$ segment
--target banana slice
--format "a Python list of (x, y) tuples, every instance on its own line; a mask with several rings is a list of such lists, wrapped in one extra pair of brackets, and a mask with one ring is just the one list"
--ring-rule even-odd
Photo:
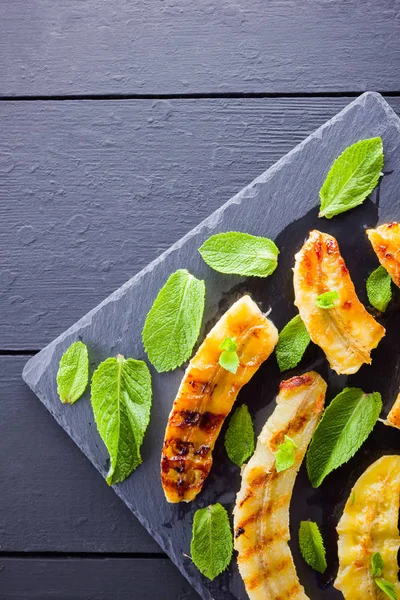
[[(266, 318), (249, 296), (244, 296), (234, 304), (222, 317), (210, 332), (188, 366), (174, 402), (166, 430), (161, 460), (161, 480), (166, 497), (169, 502), (192, 501), (200, 491), (212, 465), (212, 452), (224, 420), (231, 410), (239, 392), (273, 351), (278, 339), (278, 332), (272, 322)], [(226, 337), (235, 338), (240, 364), (235, 375), (219, 366), (220, 351), (219, 347)]]
[(398, 598), (400, 598), (400, 585), (398, 579), (397, 555), (400, 544), (398, 525), (400, 486), (400, 456), (384, 456), (371, 465), (361, 476), (356, 483), (347, 502), (338, 526), (339, 571), (334, 586), (342, 592), (346, 600), (387, 600), (387, 596), (376, 585), (371, 574), (371, 557), (376, 551), (381, 553), (384, 563), (383, 578), (395, 586)]
[(384, 424), (390, 426), (400, 429), (400, 393), (399, 393), (390, 411), (387, 416), (387, 419), (383, 421)]
[(381, 225), (375, 229), (368, 229), (366, 233), (381, 264), (390, 274), (395, 284), (400, 288), (400, 225), (396, 222)]
[[(315, 230), (311, 232), (308, 239), (300, 251), (295, 257), (294, 279), (295, 303), (312, 340), (323, 349), (332, 369), (339, 374), (351, 374), (357, 372), (364, 363), (371, 364), (370, 351), (374, 349), (385, 334), (385, 330), (366, 310), (359, 300), (335, 238), (327, 234)], [(339, 298), (334, 308), (324, 309), (317, 307), (316, 298), (327, 291), (337, 291)]]
[[(276, 408), (265, 424), (259, 437), (255, 453), (243, 470), (241, 488), (237, 496), (234, 514), (235, 548), (238, 552), (238, 565), (250, 600), (304, 600), (308, 598), (298, 579), (288, 542), (290, 538), (289, 529), (289, 507), (296, 476), (313, 433), (317, 425), (323, 410), (327, 384), (316, 372), (309, 373), (281, 382)], [(275, 452), (284, 439), (285, 434), (292, 438), (297, 445), (294, 465), (288, 469), (277, 473), (275, 465)]]

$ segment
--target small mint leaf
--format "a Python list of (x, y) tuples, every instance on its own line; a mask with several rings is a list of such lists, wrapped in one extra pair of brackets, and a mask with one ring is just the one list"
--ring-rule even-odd
[(318, 308), (325, 309), (333, 309), (336, 304), (337, 300), (339, 300), (339, 296), (338, 292), (334, 290), (335, 291), (329, 291), (322, 294), (317, 297), (316, 301), (316, 305)]
[(219, 364), (226, 370), (234, 374), (236, 374), (238, 368), (240, 364), (238, 355), (236, 351), (228, 351), (224, 350), (221, 354), (219, 358)]
[(284, 438), (285, 441), (279, 445), (275, 454), (276, 464), (276, 470), (278, 473), (289, 468), (293, 466), (295, 459), (296, 450), (298, 447), (296, 444), (289, 436), (285, 435)]
[(232, 416), (225, 436), (225, 448), (229, 458), (232, 462), (241, 467), (254, 452), (254, 432), (253, 423), (250, 414), (246, 405), (242, 405), (236, 409)]
[(385, 579), (381, 578), (375, 578), (374, 580), (377, 586), (392, 600), (397, 600), (397, 593), (395, 588), (393, 584), (388, 582)]
[(383, 266), (380, 266), (372, 272), (367, 279), (366, 286), (369, 303), (375, 308), (381, 312), (385, 312), (388, 305), (392, 297), (391, 284), (392, 280), (390, 275)]
[(334, 162), (320, 191), (320, 217), (330, 218), (360, 205), (376, 186), (382, 173), (384, 159), (382, 140), (379, 136), (368, 139), (362, 140), (348, 147)]
[(143, 343), (150, 361), (158, 372), (170, 371), (178, 367), (189, 358), (199, 335), (204, 310), (205, 288), (204, 281), (198, 280), (185, 269), (181, 269), (171, 275), (160, 291), (147, 316), (142, 334)]
[(377, 577), (381, 577), (383, 571), (384, 563), (382, 556), (379, 552), (377, 552), (372, 555), (371, 560), (371, 573), (374, 578)]
[(219, 349), (221, 350), (225, 350), (229, 352), (235, 352), (237, 349), (237, 345), (234, 339), (227, 337), (226, 337), (223, 342), (219, 345)]
[(312, 568), (320, 573), (324, 573), (327, 567), (325, 548), (324, 546), (323, 539), (317, 524), (315, 522), (307, 521), (303, 521), (300, 523), (299, 534), (299, 542), (301, 553), (306, 563)]
[(273, 241), (267, 238), (254, 236), (247, 233), (235, 232), (229, 232), (216, 234), (207, 239), (199, 249), (199, 252), (206, 263), (213, 269), (219, 272), (227, 274), (235, 274), (245, 276), (251, 276), (266, 277), (272, 274), (277, 267), (279, 250)]
[(221, 504), (218, 503), (199, 510), (195, 511), (192, 529), (191, 554), (193, 562), (202, 574), (212, 581), (227, 568), (231, 560), (233, 551), (233, 538), (230, 524), (227, 512)]
[(310, 337), (300, 315), (296, 315), (292, 320), (288, 322), (279, 334), (279, 340), (275, 350), (279, 368), (281, 372), (295, 367), (301, 360), (310, 342)]
[(88, 351), (86, 345), (80, 341), (73, 343), (66, 351), (61, 358), (57, 374), (57, 390), (62, 403), (72, 404), (82, 396), (87, 386), (89, 378), (89, 368)]
[(357, 451), (368, 437), (374, 427), (382, 408), (381, 393), (375, 392), (367, 394), (358, 388), (346, 388), (335, 397), (325, 411), (316, 429), (307, 453), (306, 461), (309, 478), (313, 487), (319, 487), (327, 475), (349, 460)]

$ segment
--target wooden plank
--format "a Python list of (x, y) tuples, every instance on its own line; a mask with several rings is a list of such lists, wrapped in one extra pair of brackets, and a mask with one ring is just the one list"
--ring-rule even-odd
[(0, 4), (0, 69), (1, 91), (4, 95), (136, 94), (184, 94), (191, 93), (364, 91), (368, 89), (391, 91), (399, 89), (400, 71), (400, 38), (399, 0), (336, 1), (312, 0), (300, 3), (294, 0), (227, 0), (223, 2), (187, 0), (184, 5), (178, 0), (166, 0), (162, 3), (146, 0), (117, 0), (110, 2), (71, 0), (59, 4), (49, 0), (27, 3), (20, 0), (3, 0)]
[[(29, 356), (0, 356), (0, 395), (2, 408), (0, 423), (0, 453), (3, 458), (0, 469), (1, 488), (0, 501), (0, 536), (1, 552), (39, 551), (78, 552), (118, 552), (161, 553), (160, 549), (122, 502), (118, 498), (66, 434), (56, 423), (21, 379), (21, 371)], [(0, 568), (0, 591), (2, 586)], [(0, 592), (1, 599), (6, 596)]]
[(5, 600), (86, 600), (128, 600), (199, 600), (199, 597), (168, 559), (92, 558), (81, 559), (73, 558), (13, 558), (0, 557), (0, 595)]
[[(44, 346), (173, 243), (349, 102), (346, 98), (281, 99), (138, 101), (1, 102), (2, 139), (0, 145), (0, 221), (2, 225), (2, 253), (0, 271), (0, 348), (30, 349)], [(400, 112), (400, 98), (389, 98), (391, 105)]]

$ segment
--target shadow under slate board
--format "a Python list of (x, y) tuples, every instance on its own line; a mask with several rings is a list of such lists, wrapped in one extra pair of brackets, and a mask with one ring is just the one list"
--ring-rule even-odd
[[(56, 374), (60, 357), (73, 341), (82, 340), (88, 345), (92, 372), (101, 361), (117, 353), (146, 360), (141, 341), (141, 332), (146, 315), (160, 288), (171, 273), (179, 268), (187, 268), (196, 276), (205, 280), (207, 289), (205, 315), (201, 338), (233, 301), (245, 292), (249, 292), (265, 312), (271, 308), (271, 318), (279, 329), (297, 312), (293, 304), (292, 275), (293, 255), (301, 246), (310, 229), (318, 228), (336, 236), (362, 301), (366, 303), (365, 278), (379, 264), (365, 236), (365, 228), (389, 220), (400, 219), (400, 120), (380, 95), (367, 92), (354, 101), (162, 255), (29, 361), (22, 376), (59, 423), (104, 476), (108, 469), (108, 455), (94, 424), (89, 391), (73, 406), (61, 405), (56, 392)], [(196, 509), (219, 501), (231, 512), (240, 483), (239, 469), (227, 459), (223, 444), (224, 430), (216, 445), (212, 471), (200, 495), (191, 504), (173, 505), (166, 503), (160, 482), (159, 467), (160, 455), (167, 418), (184, 371), (183, 367), (173, 372), (158, 375), (153, 368), (153, 403), (151, 419), (143, 447), (143, 463), (128, 479), (113, 488), (171, 558), (204, 600), (243, 600), (247, 598), (234, 558), (229, 569), (212, 582), (203, 577), (189, 559), (192, 519)], [(378, 423), (369, 440), (349, 463), (327, 478), (318, 490), (311, 489), (303, 466), (296, 483), (291, 506), (292, 547), (299, 576), (311, 600), (340, 598), (341, 594), (331, 586), (337, 567), (335, 527), (352, 484), (368, 464), (384, 453), (399, 452), (400, 433)], [(333, 161), (347, 146), (361, 139), (382, 136), (385, 150), (385, 173), (378, 188), (362, 206), (330, 220), (318, 219), (318, 192)], [(372, 367), (363, 367), (357, 375), (349, 377), (334, 375), (317, 346), (310, 347), (298, 369), (284, 374), (285, 378), (313, 367), (329, 382), (328, 400), (347, 384), (360, 386), (367, 391), (378, 390), (382, 393), (386, 410), (394, 399), (400, 384), (399, 360), (400, 294), (382, 320), (387, 329), (387, 335), (374, 353)], [(230, 230), (244, 231), (274, 239), (280, 248), (279, 267), (272, 276), (263, 280), (222, 275), (212, 271), (202, 260), (197, 250), (211, 234)], [(254, 418), (257, 435), (274, 407), (280, 376), (275, 359), (271, 357), (241, 392), (237, 403), (246, 402)], [(297, 535), (299, 520), (312, 519), (320, 524), (326, 541), (329, 569), (323, 576), (314, 574), (303, 562), (298, 552)]]

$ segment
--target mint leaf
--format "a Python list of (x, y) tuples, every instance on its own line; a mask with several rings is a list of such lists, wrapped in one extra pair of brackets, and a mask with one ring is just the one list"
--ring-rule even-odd
[(388, 305), (392, 297), (391, 284), (392, 279), (390, 275), (383, 266), (380, 266), (372, 272), (367, 279), (366, 286), (369, 303), (375, 308), (381, 312), (385, 312)]
[(142, 461), (140, 450), (149, 421), (152, 396), (150, 371), (143, 361), (125, 358), (119, 354), (117, 358), (109, 358), (100, 364), (92, 376), (91, 399), (95, 419), (98, 431), (109, 452), (111, 464), (106, 480), (109, 486), (122, 481), (132, 473)]
[(198, 280), (185, 269), (181, 269), (171, 275), (160, 291), (147, 316), (142, 334), (143, 343), (149, 359), (159, 373), (172, 370), (179, 366), (190, 357), (193, 348), (199, 335), (204, 310), (205, 290), (204, 281)]
[(62, 403), (72, 404), (81, 397), (87, 387), (89, 375), (88, 374), (89, 368), (88, 351), (86, 345), (80, 341), (73, 343), (66, 351), (61, 358), (57, 374), (57, 390)]
[(210, 580), (213, 580), (228, 567), (232, 557), (233, 549), (233, 540), (230, 523), (227, 512), (221, 504), (218, 503), (196, 511), (194, 517), (192, 531), (191, 550), (192, 560), (201, 573)]
[(279, 340), (275, 350), (279, 368), (281, 372), (295, 367), (301, 360), (310, 342), (310, 337), (300, 315), (296, 315), (292, 320), (288, 322), (279, 334)]
[(278, 473), (289, 468), (293, 466), (295, 459), (296, 450), (298, 447), (296, 444), (289, 436), (285, 435), (284, 438), (285, 441), (279, 445), (275, 454), (276, 466), (276, 470)]
[(382, 406), (381, 394), (377, 392), (367, 394), (358, 388), (346, 388), (335, 397), (325, 411), (320, 422), (317, 427), (307, 453), (307, 468), (312, 487), (319, 487), (328, 474), (349, 460), (357, 451), (365, 441), (371, 432), (379, 416)]
[(336, 302), (339, 298), (339, 296), (338, 292), (334, 290), (335, 291), (329, 291), (324, 293), (320, 295), (316, 298), (316, 305), (318, 308), (325, 309), (329, 309), (333, 308), (336, 304)]
[(397, 593), (395, 588), (393, 584), (388, 582), (385, 579), (381, 578), (375, 578), (374, 580), (377, 586), (392, 600), (397, 600)]
[(246, 405), (242, 405), (235, 410), (230, 420), (228, 428), (225, 435), (225, 448), (229, 458), (232, 462), (241, 467), (254, 452), (254, 432), (253, 423), (250, 414)]
[(371, 560), (371, 574), (376, 584), (387, 596), (393, 600), (397, 600), (397, 595), (396, 590), (393, 584), (386, 581), (382, 576), (384, 566), (384, 562), (382, 556), (378, 551), (372, 555)]
[(382, 556), (379, 552), (377, 552), (372, 555), (371, 560), (371, 573), (374, 578), (377, 577), (381, 577), (384, 565), (384, 562)]
[(199, 249), (200, 254), (206, 263), (213, 269), (221, 273), (248, 276), (266, 277), (274, 272), (277, 266), (277, 262), (279, 251), (277, 247), (273, 241), (267, 238), (254, 236), (246, 233), (234, 232), (227, 232), (214, 235), (207, 239)]
[(348, 147), (334, 162), (320, 191), (321, 204), (319, 216), (330, 218), (360, 205), (376, 186), (382, 173), (383, 165), (383, 146), (381, 137), (362, 140)]
[(224, 350), (230, 352), (235, 352), (237, 349), (237, 345), (234, 339), (227, 337), (226, 337), (223, 342), (219, 345), (219, 350)]
[(317, 524), (315, 522), (307, 521), (303, 521), (300, 523), (299, 534), (299, 542), (301, 553), (306, 563), (312, 568), (320, 573), (324, 573), (327, 567), (325, 548), (324, 546), (323, 539)]

